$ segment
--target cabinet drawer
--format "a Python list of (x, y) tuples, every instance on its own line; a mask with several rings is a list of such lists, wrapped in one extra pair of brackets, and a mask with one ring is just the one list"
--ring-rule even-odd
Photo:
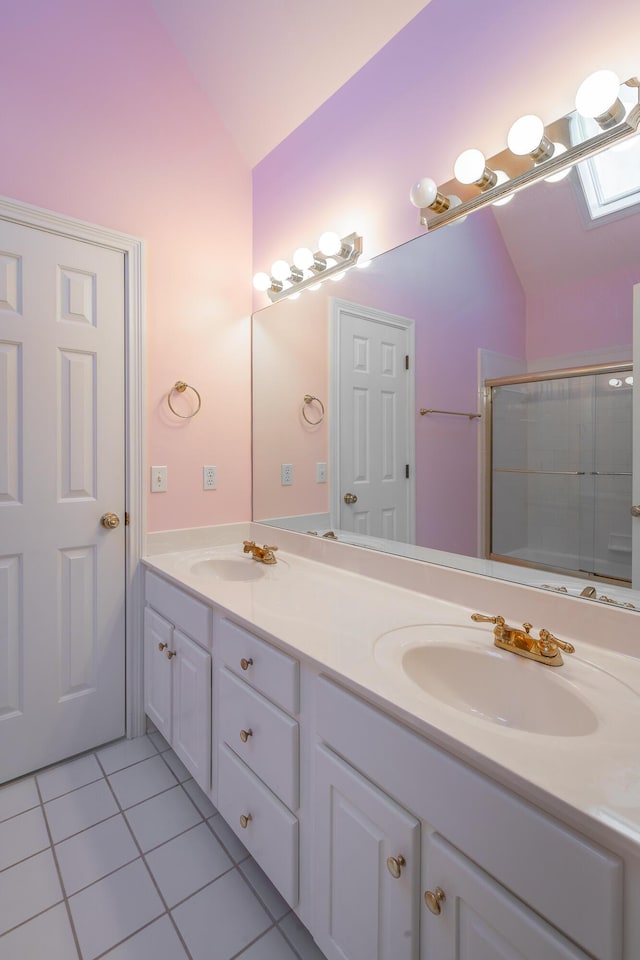
[[(298, 723), (223, 667), (219, 674), (219, 719), (220, 739), (225, 741), (228, 745), (289, 808), (295, 811), (299, 804), (299, 733)], [(241, 738), (241, 731), (248, 735), (245, 741)]]
[[(599, 960), (620, 960), (622, 949), (623, 864), (619, 858), (429, 742), (326, 678), (319, 679), (316, 699), (317, 731), (322, 739), (410, 811), (421, 818), (508, 889)], [(585, 904), (597, 904), (597, 909), (585, 909)]]
[[(218, 798), (219, 811), (291, 907), (296, 907), (298, 900), (298, 820), (224, 744), (220, 746), (218, 764), (219, 789)], [(250, 818), (245, 829), (241, 827), (240, 815)]]
[(298, 662), (227, 619), (221, 619), (217, 640), (219, 656), (225, 664), (245, 681), (263, 693), (270, 699), (291, 713), (297, 714), (299, 709), (299, 666)]
[(212, 612), (210, 608), (160, 577), (152, 573), (147, 572), (145, 576), (145, 602), (156, 610), (182, 631), (208, 649), (211, 647), (211, 632)]

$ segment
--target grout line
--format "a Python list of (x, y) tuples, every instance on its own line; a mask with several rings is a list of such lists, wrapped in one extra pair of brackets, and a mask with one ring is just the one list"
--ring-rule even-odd
[(235, 954), (234, 953), (228, 960), (242, 960), (242, 956), (272, 930), (277, 925), (272, 924), (268, 928), (260, 933), (257, 937)]
[(40, 801), (40, 805), (46, 828), (49, 839), (51, 852), (57, 873), (61, 891), (71, 930), (78, 956), (82, 960), (82, 954), (77, 933), (70, 908), (69, 900), (66, 894), (66, 890), (52, 837), (40, 788), (37, 778), (35, 778), (36, 788)]

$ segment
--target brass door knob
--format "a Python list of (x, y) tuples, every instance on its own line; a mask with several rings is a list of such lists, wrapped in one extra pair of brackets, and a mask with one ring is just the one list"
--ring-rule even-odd
[(243, 671), (244, 671), (248, 670), (249, 666), (253, 666), (253, 659), (251, 658), (245, 659), (247, 658), (242, 658), (240, 662), (241, 667)]
[(445, 893), (438, 885), (433, 892), (431, 890), (427, 890), (424, 895), (425, 903), (431, 913), (437, 916), (441, 914), (441, 904), (445, 902), (446, 898)]
[(165, 652), (166, 657), (170, 660), (174, 657), (176, 656), (176, 651), (172, 651), (168, 649)]
[(633, 518), (634, 517), (640, 517), (640, 504), (636, 505), (634, 505), (630, 508), (630, 512)]
[(389, 872), (394, 879), (399, 879), (401, 875), (402, 869), (406, 864), (405, 858), (401, 855), (397, 857), (389, 857), (386, 862), (387, 868)]
[(161, 652), (167, 648), (168, 644), (163, 642), (159, 642), (161, 643), (158, 643), (158, 650)]
[(343, 498), (344, 502), (347, 504), (355, 504), (358, 499), (357, 495), (350, 493), (346, 493)]
[(240, 815), (240, 824), (243, 829), (246, 829), (250, 821), (253, 819), (251, 814), (246, 815)]
[(247, 730), (243, 729), (240, 732), (240, 738), (243, 743), (247, 742), (249, 738), (253, 736), (253, 732), (251, 728)]
[(107, 529), (114, 529), (118, 527), (120, 523), (119, 517), (115, 514), (111, 512), (107, 512), (102, 516), (100, 521), (101, 525)]

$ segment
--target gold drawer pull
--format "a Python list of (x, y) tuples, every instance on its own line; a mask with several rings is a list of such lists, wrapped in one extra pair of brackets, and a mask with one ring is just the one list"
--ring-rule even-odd
[(243, 729), (240, 732), (240, 738), (243, 743), (247, 742), (249, 738), (253, 736), (253, 732), (251, 728), (247, 730)]
[(388, 870), (391, 875), (394, 879), (399, 879), (401, 876), (402, 869), (406, 864), (405, 857), (401, 855), (397, 857), (389, 857), (386, 862)]
[(445, 902), (446, 898), (445, 893), (438, 885), (434, 892), (427, 890), (424, 895), (424, 899), (427, 906), (431, 913), (437, 916), (441, 914), (441, 904)]
[(174, 657), (176, 656), (176, 651), (172, 651), (167, 649), (165, 652), (165, 654), (168, 660), (170, 660)]
[(168, 647), (168, 644), (163, 642), (159, 642), (158, 645), (158, 650), (161, 652)]
[(240, 824), (243, 829), (246, 829), (249, 823), (253, 818), (251, 814), (246, 815), (240, 815)]
[(246, 671), (249, 667), (253, 665), (253, 659), (251, 658), (245, 659), (247, 658), (242, 658), (240, 662), (241, 667), (243, 671)]

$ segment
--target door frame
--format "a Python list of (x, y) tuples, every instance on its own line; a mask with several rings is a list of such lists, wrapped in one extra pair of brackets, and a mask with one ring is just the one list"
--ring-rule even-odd
[(125, 288), (124, 316), (125, 323), (125, 506), (129, 521), (125, 531), (125, 671), (126, 736), (130, 738), (144, 733), (142, 618), (143, 610), (143, 585), (140, 561), (143, 555), (146, 511), (146, 489), (143, 481), (146, 476), (145, 385), (145, 297), (144, 288), (145, 244), (138, 238), (0, 195), (0, 218), (20, 225), (114, 250), (124, 255)]
[[(632, 453), (632, 504), (640, 504), (640, 383), (634, 383), (632, 425), (633, 432)], [(637, 379), (640, 368), (640, 283), (633, 285), (633, 333), (632, 337), (633, 349), (632, 355), (634, 375)], [(632, 521), (632, 589), (640, 591), (640, 518), (634, 517)]]
[(407, 517), (408, 543), (415, 544), (416, 528), (416, 453), (415, 422), (411, 412), (415, 410), (415, 321), (386, 311), (334, 297), (329, 297), (329, 370), (328, 374), (329, 414), (329, 476), (330, 482), (329, 497), (330, 523), (336, 525), (340, 514), (340, 419), (334, 413), (340, 409), (340, 343), (339, 330), (342, 312), (355, 312), (364, 314), (371, 322), (400, 328), (406, 331), (408, 339), (408, 352), (410, 359), (406, 417), (408, 438), (407, 453), (410, 466), (407, 495)]

